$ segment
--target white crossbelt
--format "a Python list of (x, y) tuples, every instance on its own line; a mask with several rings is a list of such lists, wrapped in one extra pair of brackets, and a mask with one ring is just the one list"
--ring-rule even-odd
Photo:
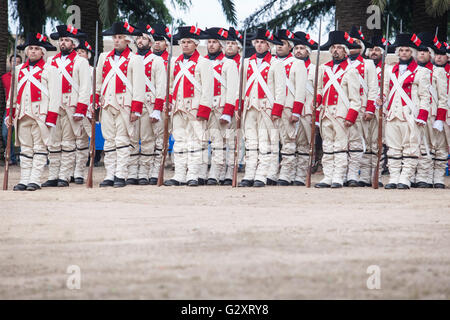
[(223, 64), (223, 61), (219, 60), (214, 60), (213, 63), (213, 71), (214, 77), (226, 90), (226, 83), (224, 79), (221, 74), (216, 71), (215, 67), (219, 65), (219, 64)]
[(347, 96), (339, 82), (337, 80), (340, 76), (344, 74), (349, 69), (343, 70), (345, 69), (340, 69), (337, 73), (333, 73), (332, 69), (328, 66), (325, 66), (325, 71), (328, 75), (329, 77), (329, 81), (328, 81), (323, 89), (324, 95), (330, 87), (332, 85), (338, 93), (340, 98), (341, 98), (345, 106), (348, 108), (350, 107), (350, 103)]
[[(368, 87), (366, 82), (359, 72), (358, 70), (358, 76), (360, 84), (363, 89), (364, 95), (367, 95), (368, 93)], [(351, 68), (355, 68), (356, 69), (359, 64), (361, 64), (363, 63), (358, 60), (354, 60), (350, 65)]]
[(111, 69), (105, 78), (102, 85), (101, 91), (104, 95), (104, 90), (105, 90), (109, 82), (114, 75), (117, 75), (120, 79), (126, 86), (129, 91), (132, 91), (132, 86), (130, 82), (124, 74), (120, 68), (120, 67), (126, 60), (127, 59), (122, 56), (121, 56), (117, 64), (112, 57), (109, 57), (108, 60), (111, 66)]
[(33, 67), (30, 73), (26, 68), (20, 70), (23, 72), (24, 76), (20, 81), (18, 84), (18, 91), (20, 91), (25, 84), (29, 81), (34, 85), (44, 94), (48, 97), (49, 95), (47, 88), (42, 85), (42, 83), (35, 78), (34, 75), (35, 74), (41, 70), (39, 67)]
[[(306, 89), (310, 95), (313, 95), (314, 93), (314, 89), (312, 84), (307, 78), (306, 85)], [(312, 65), (309, 65), (307, 69), (307, 73), (309, 76), (309, 72)]]
[(249, 79), (248, 80), (246, 85), (245, 92), (247, 92), (251, 85), (257, 80), (257, 81), (265, 93), (268, 99), (270, 104), (273, 105), (274, 101), (274, 98), (267, 84), (263, 78), (260, 72), (270, 65), (265, 61), (258, 67), (257, 68), (255, 60), (250, 61), (250, 66), (252, 67), (253, 73)]
[(437, 92), (435, 88), (431, 83), (428, 87), (428, 89), (432, 97), (433, 101), (438, 102), (438, 97)]
[(176, 88), (180, 80), (183, 76), (187, 78), (194, 86), (197, 90), (201, 91), (201, 87), (198, 82), (189, 71), (189, 70), (195, 63), (192, 61), (188, 61), (188, 62), (184, 64), (181, 62), (179, 62), (180, 68), (180, 70), (174, 80), (174, 88)]
[[(149, 88), (153, 95), (156, 95), (156, 90), (155, 86), (151, 81), (149, 77), (145, 76), (145, 82), (147, 87)], [(144, 66), (153, 61), (156, 56), (156, 55), (152, 53), (148, 56), (144, 58), (143, 56), (140, 57), (144, 60), (143, 61)]]
[(78, 93), (78, 84), (76, 84), (70, 74), (67, 72), (66, 67), (67, 65), (71, 63), (71, 59), (67, 59), (63, 62), (60, 58), (57, 58), (53, 61), (55, 61), (58, 67), (59, 72), (63, 75), (63, 77), (67, 80), (74, 90)]
[[(286, 74), (286, 85), (288, 89), (295, 98), (295, 90), (294, 86), (292, 82)], [(285, 68), (288, 64), (294, 62), (295, 58), (293, 57), (291, 57), (283, 61), (283, 64)]]

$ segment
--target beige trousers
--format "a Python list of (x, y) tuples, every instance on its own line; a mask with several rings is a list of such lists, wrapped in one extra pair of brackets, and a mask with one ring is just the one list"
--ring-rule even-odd
[(309, 162), (309, 156), (311, 137), (311, 115), (307, 115), (305, 116), (301, 116), (298, 123), (298, 130), (296, 140), (296, 158), (295, 173), (294, 181), (297, 181), (305, 183), (306, 179)]

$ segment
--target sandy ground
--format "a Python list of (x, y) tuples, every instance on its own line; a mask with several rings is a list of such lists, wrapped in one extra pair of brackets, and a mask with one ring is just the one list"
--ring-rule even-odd
[[(307, 189), (303, 187), (273, 187), (244, 189), (227, 187), (157, 187), (153, 186), (99, 189), (97, 185), (103, 175), (103, 168), (95, 168), (95, 189), (74, 185), (64, 189), (53, 188), (34, 192), (0, 192), (0, 298), (5, 299), (83, 299), (125, 298), (138, 299), (260, 299), (348, 298), (353, 299), (369, 298), (382, 299), (403, 298), (410, 299), (450, 299), (450, 190), (375, 190), (368, 188), (329, 190)], [(381, 290), (367, 289), (367, 268), (373, 265), (379, 267)], [(66, 269), (73, 264), (80, 268), (81, 289), (69, 290), (66, 283), (70, 276)], [(10, 179), (10, 189), (18, 180), (18, 167), (13, 167)]]

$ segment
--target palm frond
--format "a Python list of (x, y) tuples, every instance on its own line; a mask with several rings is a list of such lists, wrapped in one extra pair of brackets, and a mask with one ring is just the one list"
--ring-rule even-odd
[(234, 25), (238, 24), (237, 23), (237, 20), (234, 2), (233, 0), (219, 0), (220, 3), (223, 9), (223, 11), (228, 22), (229, 22)]

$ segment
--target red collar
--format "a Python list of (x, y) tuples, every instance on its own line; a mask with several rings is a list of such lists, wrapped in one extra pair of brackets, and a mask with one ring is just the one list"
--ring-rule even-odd
[[(223, 60), (225, 57), (224, 53), (222, 51), (220, 54), (215, 60)], [(204, 57), (207, 59), (209, 59), (209, 54)]]
[(450, 72), (450, 63), (447, 63), (444, 68), (447, 72)]
[(427, 68), (432, 71), (433, 71), (433, 65), (430, 61), (424, 66)]
[[(66, 57), (72, 61), (74, 60), (77, 55), (77, 52), (74, 50)], [(60, 51), (57, 55), (55, 55), (54, 59), (59, 58), (61, 58), (62, 55)]]
[(164, 60), (168, 60), (169, 54), (167, 50), (165, 50), (161, 55), (161, 56)]
[(309, 57), (307, 58), (309, 59), (304, 60), (305, 66), (307, 69), (311, 63), (311, 61)]
[[(43, 68), (45, 64), (45, 62), (43, 58), (42, 58), (33, 66), (37, 66), (42, 69), (43, 69)], [(27, 60), (23, 65), (21, 69), (28, 68), (30, 66), (29, 61), (29, 59), (27, 59)]]
[(382, 58), (377, 65), (376, 66), (376, 67), (380, 67), (381, 69), (382, 65)]
[[(196, 63), (197, 63), (200, 56), (199, 52), (196, 49), (193, 54), (189, 59), (188, 61), (192, 61)], [(176, 61), (179, 62), (184, 60), (184, 56), (182, 53), (177, 59)]]
[(360, 55), (355, 59), (361, 62), (362, 63), (364, 63), (364, 60), (362, 56)]
[[(267, 61), (265, 62), (270, 63), (272, 58), (272, 54), (271, 56), (270, 52), (269, 50), (263, 59), (263, 61)], [(250, 57), (250, 60), (254, 59), (255, 61), (257, 58), (256, 53)]]
[[(347, 68), (348, 64), (348, 59), (345, 59), (344, 61), (339, 64), (337, 70), (341, 69), (340, 68), (344, 70)], [(326, 65), (330, 67), (333, 68), (333, 60), (332, 60), (325, 64)]]
[(238, 53), (233, 57), (235, 58), (233, 58), (235, 62), (239, 65), (241, 61), (241, 57), (239, 53)]
[[(407, 68), (409, 70), (412, 72), (414, 72), (418, 66), (417, 62), (413, 59), (409, 64)], [(396, 64), (395, 64), (392, 70), (393, 73), (397, 73), (399, 69), (399, 63), (398, 63)]]
[[(126, 58), (128, 58), (128, 54), (129, 55), (131, 51), (129, 47), (127, 45), (127, 48), (121, 53), (120, 57), (122, 57), (122, 56)], [(114, 56), (115, 52), (114, 48), (107, 56), (107, 57), (111, 57)]]

